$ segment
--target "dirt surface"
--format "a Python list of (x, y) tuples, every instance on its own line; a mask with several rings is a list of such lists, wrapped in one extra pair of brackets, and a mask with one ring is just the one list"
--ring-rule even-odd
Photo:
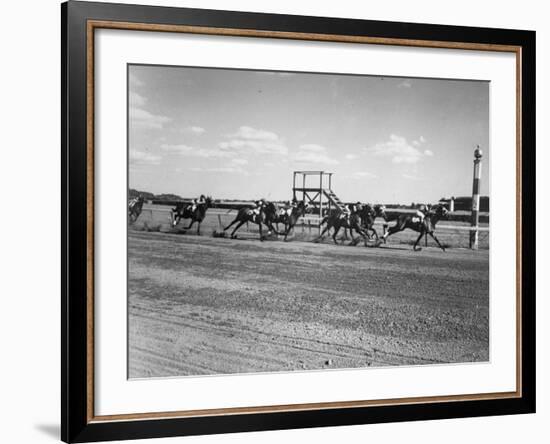
[(372, 366), (435, 364), (459, 362), (487, 361), (489, 357), (489, 251), (451, 250), (444, 252), (430, 247), (416, 253), (407, 245), (393, 245), (374, 248), (340, 246), (302, 242), (242, 240), (149, 232), (136, 232), (129, 230), (129, 374), (131, 378), (142, 377), (366, 367)]

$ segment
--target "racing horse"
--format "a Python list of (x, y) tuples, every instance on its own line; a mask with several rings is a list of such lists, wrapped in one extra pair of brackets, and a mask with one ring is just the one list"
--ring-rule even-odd
[(375, 237), (377, 241), (379, 238), (378, 233), (374, 227), (374, 223), (377, 217), (382, 217), (386, 222), (388, 219), (385, 210), (386, 210), (385, 205), (377, 204), (373, 206), (369, 204), (365, 204), (359, 213), (362, 223), (362, 227), (364, 231), (368, 234), (369, 230)]
[(439, 204), (435, 208), (430, 210), (423, 220), (419, 216), (411, 214), (402, 214), (397, 216), (395, 225), (389, 228), (382, 237), (384, 244), (389, 236), (404, 230), (408, 228), (420, 233), (413, 247), (413, 251), (419, 251), (422, 249), (418, 245), (423, 236), (429, 235), (433, 238), (439, 247), (445, 252), (445, 249), (434, 234), (435, 229), (437, 222), (448, 215), (448, 210), (443, 205)]
[(353, 231), (355, 231), (363, 238), (366, 247), (369, 238), (368, 234), (362, 229), (361, 224), (360, 209), (355, 205), (351, 208), (351, 213), (347, 216), (343, 211), (330, 213), (322, 219), (320, 226), (326, 224), (326, 226), (318, 237), (314, 242), (317, 242), (323, 239), (326, 232), (332, 228), (335, 230), (332, 236), (335, 244), (338, 244), (336, 237), (337, 234), (341, 228), (349, 229), (352, 240), (350, 245), (356, 245), (358, 241), (353, 235)]
[(298, 220), (305, 215), (307, 208), (307, 204), (303, 201), (299, 201), (298, 203), (293, 203), (292, 207), (287, 210), (282, 216), (281, 222), (285, 223), (284, 241), (287, 241), (287, 237), (290, 232), (295, 226)]
[(144, 200), (143, 196), (139, 195), (139, 196), (133, 199), (129, 202), (128, 212), (128, 216), (130, 223), (131, 224), (132, 224), (137, 220), (141, 213), (144, 202)]
[(266, 202), (262, 200), (257, 203), (257, 208), (240, 208), (235, 218), (228, 226), (223, 229), (224, 232), (235, 224), (237, 224), (231, 233), (231, 239), (237, 239), (236, 232), (244, 223), (251, 222), (256, 223), (259, 228), (260, 240), (263, 241), (264, 239), (262, 224), (265, 224), (268, 228), (268, 234), (270, 234), (271, 230), (275, 231), (272, 226), (272, 222), (277, 209), (275, 205), (270, 202)]
[(194, 205), (192, 204), (181, 202), (177, 203), (175, 208), (172, 209), (172, 220), (173, 218), (172, 226), (176, 227), (179, 222), (183, 219), (191, 219), (189, 226), (183, 229), (188, 230), (197, 222), (197, 235), (200, 235), (200, 226), (206, 215), (207, 209), (212, 207), (213, 202), (212, 198), (209, 196), (204, 199), (204, 202), (200, 202)]

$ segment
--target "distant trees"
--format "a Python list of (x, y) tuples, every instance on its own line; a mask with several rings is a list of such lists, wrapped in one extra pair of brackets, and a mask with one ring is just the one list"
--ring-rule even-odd
[(160, 194), (154, 196), (154, 200), (163, 201), (177, 201), (184, 200), (181, 196), (173, 194)]
[(146, 200), (159, 200), (176, 201), (183, 200), (183, 198), (177, 195), (173, 194), (162, 194), (156, 195), (152, 193), (145, 191), (141, 191), (134, 189), (129, 189), (129, 198), (131, 199), (139, 196), (140, 195)]

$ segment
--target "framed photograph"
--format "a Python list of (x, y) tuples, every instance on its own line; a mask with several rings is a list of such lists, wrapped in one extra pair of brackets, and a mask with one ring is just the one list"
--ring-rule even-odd
[(62, 5), (62, 440), (81, 442), (527, 413), (535, 412), (535, 32), (525, 31), (69, 1)]

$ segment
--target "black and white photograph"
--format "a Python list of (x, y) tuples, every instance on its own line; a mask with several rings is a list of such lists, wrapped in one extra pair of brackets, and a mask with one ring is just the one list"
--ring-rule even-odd
[(269, 71), (129, 64), (127, 69), (128, 99), (128, 378), (139, 378), (365, 368), (370, 367), (463, 364), (489, 361), (489, 241), (490, 199), (489, 82), (464, 79), (411, 78), (331, 73)]

